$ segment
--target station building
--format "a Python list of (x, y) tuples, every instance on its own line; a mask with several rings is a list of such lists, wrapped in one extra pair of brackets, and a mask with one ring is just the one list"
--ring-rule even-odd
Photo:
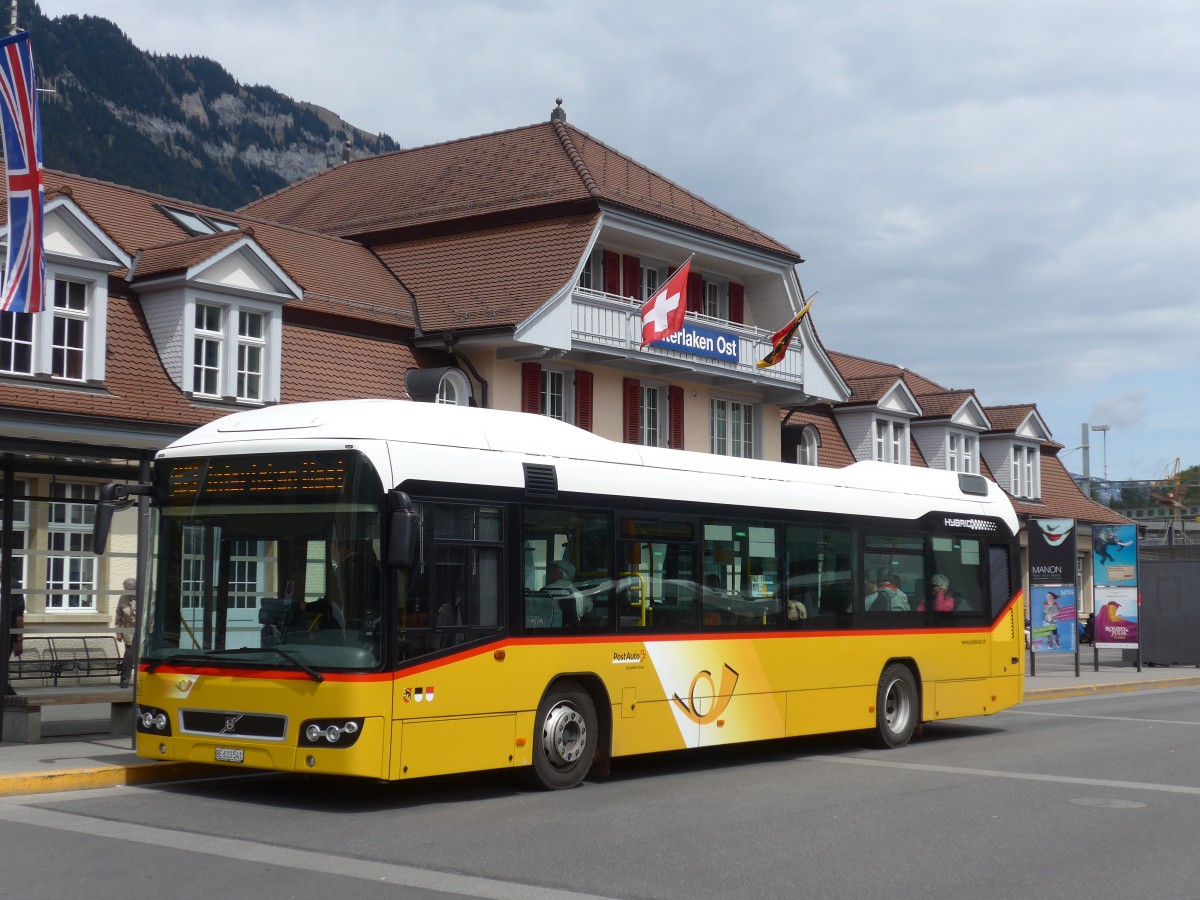
[[(90, 552), (92, 512), (104, 482), (145, 478), (155, 451), (200, 424), (247, 407), (316, 400), (380, 397), (500, 408), (559, 418), (612, 440), (835, 468), (868, 459), (989, 475), (1010, 493), (1021, 517), (1070, 517), (1079, 521), (1080, 586), (1088, 597), (1090, 525), (1128, 521), (1082, 494), (1057, 457), (1061, 449), (1033, 404), (990, 408), (970, 389), (945, 388), (900, 365), (826, 350), (807, 315), (780, 364), (759, 369), (772, 333), (804, 306), (799, 253), (568, 123), (560, 104), (543, 123), (345, 163), (235, 211), (213, 209), (67, 173), (47, 171), (45, 225), (48, 289), (43, 313), (0, 313), (0, 450), (3, 592), (24, 592), (29, 629), (110, 629), (122, 580), (135, 574), (147, 517), (136, 508), (119, 515), (105, 556)], [(686, 260), (690, 263), (684, 336), (669, 344), (641, 345), (640, 307)]]

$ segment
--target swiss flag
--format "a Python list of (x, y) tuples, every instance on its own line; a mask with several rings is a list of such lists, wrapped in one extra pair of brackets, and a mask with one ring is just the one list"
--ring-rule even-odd
[(664, 339), (682, 328), (686, 312), (686, 288), (691, 259), (690, 257), (644, 305), (641, 312), (642, 322), (642, 348), (652, 342)]

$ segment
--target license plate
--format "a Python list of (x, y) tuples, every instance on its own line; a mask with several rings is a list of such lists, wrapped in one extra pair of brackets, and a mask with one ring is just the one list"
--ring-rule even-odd
[(241, 749), (225, 748), (217, 748), (215, 751), (215, 760), (218, 761), (238, 763), (244, 762), (244, 751)]

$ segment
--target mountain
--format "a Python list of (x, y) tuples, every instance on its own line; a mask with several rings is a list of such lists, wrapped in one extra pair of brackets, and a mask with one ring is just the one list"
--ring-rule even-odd
[(114, 23), (100, 17), (71, 15), (49, 20), (33, 0), (18, 0), (18, 22), (30, 32), (39, 87), (54, 91), (40, 93), (44, 166), (231, 210), (341, 161), (348, 140), (353, 158), (399, 149), (389, 135), (371, 135), (341, 121), (337, 115), (312, 104), (298, 102), (266, 86), (240, 84), (222, 66), (206, 58), (151, 54), (138, 49)]

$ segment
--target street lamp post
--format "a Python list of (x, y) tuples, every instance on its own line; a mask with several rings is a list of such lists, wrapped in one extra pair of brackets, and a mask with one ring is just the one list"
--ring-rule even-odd
[(1090, 430), (1102, 433), (1103, 473), (1104, 480), (1107, 484), (1107, 434), (1111, 427), (1110, 425), (1093, 425)]

